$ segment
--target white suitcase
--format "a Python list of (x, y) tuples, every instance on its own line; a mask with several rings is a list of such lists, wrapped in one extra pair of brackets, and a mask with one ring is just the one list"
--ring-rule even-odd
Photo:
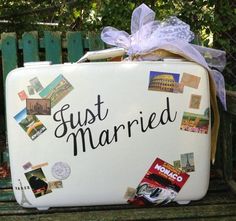
[[(36, 207), (41, 210), (51, 207), (117, 204), (134, 203), (139, 205), (165, 203), (173, 200), (182, 203), (200, 199), (206, 194), (208, 188), (210, 165), (210, 137), (209, 88), (208, 75), (205, 69), (194, 63), (181, 60), (166, 60), (156, 62), (101, 62), (74, 64), (52, 65), (45, 63), (36, 63), (12, 71), (8, 76), (6, 82), (7, 125), (12, 181), (15, 196), (18, 203), (25, 207)], [(168, 192), (173, 185), (177, 186), (174, 192)]]

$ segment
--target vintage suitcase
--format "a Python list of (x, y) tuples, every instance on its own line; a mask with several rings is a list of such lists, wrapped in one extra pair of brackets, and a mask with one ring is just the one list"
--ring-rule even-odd
[(210, 117), (209, 86), (207, 70), (194, 63), (181, 60), (164, 59), (164, 61), (148, 62), (95, 62), (74, 64), (51, 65), (46, 62), (29, 64), (22, 68), (14, 69), (8, 76), (6, 82), (6, 95), (7, 127), (13, 189), (17, 202), (24, 207), (35, 207), (39, 209), (47, 209), (51, 207), (116, 204), (133, 203), (138, 205), (155, 204), (163, 204), (173, 201), (184, 203), (202, 198), (207, 192), (209, 180), (210, 160)]

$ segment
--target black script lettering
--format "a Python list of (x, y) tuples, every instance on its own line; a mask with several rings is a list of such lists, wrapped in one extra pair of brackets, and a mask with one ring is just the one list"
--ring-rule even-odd
[(108, 113), (108, 109), (106, 109), (104, 116), (102, 113), (102, 109), (101, 105), (105, 102), (101, 101), (100, 95), (98, 95), (97, 98), (97, 103), (93, 104), (96, 106), (97, 106), (97, 113), (93, 113), (93, 111), (86, 107), (84, 120), (81, 119), (81, 111), (77, 112), (77, 121), (76, 121), (73, 113), (70, 113), (69, 118), (69, 120), (65, 120), (64, 112), (70, 108), (70, 105), (68, 104), (63, 105), (60, 110), (59, 110), (53, 115), (53, 119), (57, 122), (61, 122), (57, 127), (55, 130), (54, 135), (58, 138), (60, 138), (66, 135), (68, 130), (68, 124), (70, 125), (70, 129), (74, 129), (78, 127), (78, 126), (81, 127), (85, 126), (88, 124), (93, 124), (96, 120), (98, 116), (98, 118), (101, 122), (102, 121), (107, 117)]
[[(123, 136), (131, 137), (135, 131), (145, 133), (150, 129), (154, 129), (161, 125), (164, 125), (175, 121), (177, 116), (177, 112), (172, 112), (168, 96), (166, 99), (166, 106), (160, 113), (152, 112), (146, 119), (142, 116), (143, 112), (139, 110), (139, 118), (137, 115), (137, 119), (128, 120), (126, 123), (113, 126), (113, 129), (104, 129), (104, 128), (99, 131), (99, 125), (91, 128), (90, 129), (89, 125), (95, 124), (97, 120), (101, 121), (105, 120), (109, 112), (108, 108), (104, 111), (102, 108), (104, 103), (101, 99), (99, 94), (97, 97), (97, 102), (94, 104), (97, 108), (95, 112), (88, 108), (85, 109), (84, 121), (81, 118), (81, 112), (77, 112), (77, 121), (75, 121), (73, 113), (68, 113), (66, 116), (65, 112), (69, 110), (70, 106), (68, 103), (64, 105), (53, 115), (53, 119), (57, 122), (59, 122), (59, 124), (56, 128), (54, 133), (57, 138), (61, 138), (67, 134), (66, 142), (72, 141), (73, 146), (73, 150), (74, 156), (78, 156), (78, 143), (82, 144), (82, 152), (86, 152), (88, 148), (95, 149), (101, 146), (109, 145), (113, 142), (117, 142), (121, 136), (121, 132), (120, 134), (119, 131), (124, 130)], [(95, 128), (96, 133), (91, 132)]]
[(138, 124), (138, 120), (134, 119), (136, 120), (131, 121), (133, 122), (128, 121), (127, 123), (128, 127), (128, 137), (131, 137), (131, 127), (133, 124), (134, 123)]
[(118, 132), (121, 127), (124, 129), (125, 129), (125, 126), (122, 124), (120, 125), (117, 127), (118, 126), (114, 126), (114, 135), (112, 139), (112, 141), (114, 137), (115, 138), (115, 142), (119, 141), (118, 140)]
[(102, 118), (101, 113), (101, 104), (105, 103), (104, 102), (100, 100), (100, 95), (98, 95), (97, 98), (97, 103), (94, 105), (97, 106), (97, 111), (99, 120), (102, 121), (107, 117), (108, 113), (108, 109), (107, 109), (105, 114)]
[(110, 141), (109, 138), (109, 130), (103, 130), (100, 135), (99, 138), (99, 143), (102, 147), (103, 146), (107, 144), (109, 144), (113, 141), (114, 137), (113, 135), (113, 137)]
[(157, 128), (155, 127), (159, 126), (160, 121), (157, 125), (153, 126), (152, 124), (156, 117), (156, 113), (152, 113), (149, 118), (148, 125), (149, 128), (152, 129)]
[[(175, 114), (174, 119), (171, 119), (170, 108), (169, 102), (169, 98), (167, 96), (166, 100), (167, 104), (167, 108), (162, 111), (160, 119), (160, 123), (163, 125), (165, 125), (168, 121), (173, 122), (175, 121), (177, 114), (177, 112), (175, 112)], [(164, 119), (164, 114), (166, 115), (166, 119)]]
[[(142, 132), (146, 132), (148, 128), (148, 124), (145, 130), (143, 124), (143, 117), (141, 115), (140, 120), (141, 126), (141, 130)], [(142, 111), (140, 111), (140, 114), (142, 114)]]
[(96, 145), (94, 145), (93, 140), (92, 134), (90, 128), (86, 128), (84, 131), (82, 128), (79, 128), (76, 133), (70, 133), (68, 136), (66, 141), (68, 142), (70, 138), (71, 137), (72, 137), (72, 141), (74, 149), (74, 156), (77, 156), (77, 137), (79, 133), (80, 135), (80, 136), (82, 144), (82, 151), (85, 152), (86, 152), (86, 151), (85, 134), (87, 133), (88, 134), (88, 138), (89, 140), (90, 146), (92, 149), (96, 149), (99, 145), (99, 143)]
[(81, 116), (81, 112), (78, 112), (77, 114), (78, 118), (76, 123), (75, 124), (74, 113), (70, 114), (70, 120), (71, 128), (74, 129), (79, 125), (81, 127), (86, 126), (88, 124), (93, 124), (96, 120), (97, 116), (99, 120), (102, 121), (106, 118), (108, 113), (108, 109), (107, 108), (105, 114), (102, 118), (101, 107), (101, 105), (105, 102), (101, 101), (100, 95), (97, 95), (97, 103), (93, 104), (96, 106), (97, 106), (97, 110), (96, 114), (91, 110), (88, 108), (86, 108), (85, 113), (85, 117), (83, 122), (82, 123)]
[(56, 114), (53, 115), (53, 119), (57, 122), (63, 122), (61, 123), (60, 123), (58, 127), (56, 128), (54, 133), (57, 138), (60, 138), (66, 135), (68, 129), (67, 128), (67, 123), (71, 122), (69, 121), (65, 121), (64, 117), (63, 112), (70, 108), (70, 105), (68, 104), (66, 104), (62, 106), (61, 109), (54, 113)]

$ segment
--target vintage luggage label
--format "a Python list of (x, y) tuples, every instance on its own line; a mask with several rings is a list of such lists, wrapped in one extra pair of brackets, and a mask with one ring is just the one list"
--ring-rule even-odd
[(192, 113), (186, 112), (184, 112), (181, 123), (180, 129), (186, 131), (199, 133), (206, 134), (208, 133), (209, 123), (209, 116), (207, 110), (206, 113), (204, 115)]
[(32, 86), (35, 90), (37, 92), (41, 91), (43, 88), (42, 84), (41, 83), (37, 77), (36, 77), (30, 80), (31, 87)]
[(180, 190), (186, 182), (189, 177), (187, 173), (175, 168), (170, 164), (158, 158), (156, 159), (149, 169), (144, 177), (141, 181), (137, 188), (136, 192), (135, 197), (128, 200), (129, 203), (137, 205), (143, 205), (162, 204), (166, 204), (174, 200)]
[(185, 85), (186, 86), (197, 89), (199, 85), (200, 81), (201, 78), (197, 76), (187, 73), (183, 73), (182, 80), (181, 78), (181, 83)]
[(33, 170), (26, 173), (25, 172), (26, 179), (27, 179), (32, 190), (36, 198), (37, 198), (52, 192), (50, 188), (49, 190), (49, 186), (47, 180), (43, 171), (41, 168), (40, 168)]
[(46, 128), (40, 120), (34, 115), (27, 115), (27, 111), (25, 107), (24, 109), (14, 116), (14, 118), (17, 122), (31, 139), (34, 140), (39, 136), (45, 131), (46, 131)]
[(18, 95), (22, 102), (23, 101), (27, 99), (27, 95), (25, 91), (23, 90), (19, 92)]
[(73, 87), (63, 75), (59, 75), (59, 76), (55, 78), (52, 82), (39, 93), (40, 97), (44, 98), (45, 99), (50, 99), (51, 101), (51, 108), (52, 108), (66, 96), (69, 92), (73, 90)]
[(189, 108), (195, 109), (199, 109), (200, 107), (201, 99), (201, 95), (192, 94), (191, 97), (190, 101)]
[(148, 90), (157, 91), (167, 92), (178, 93), (183, 93), (183, 85), (181, 84), (179, 84), (179, 77), (180, 75), (176, 73), (162, 72), (150, 71), (149, 79), (149, 83)]
[(29, 96), (30, 95), (34, 95), (35, 93), (34, 89), (32, 85), (28, 85), (27, 88)]
[(195, 171), (194, 157), (194, 153), (192, 152), (193, 153), (189, 153), (181, 154), (181, 169), (186, 172), (191, 172)]
[(51, 103), (50, 99), (26, 99), (26, 104), (27, 114), (30, 115), (51, 115)]

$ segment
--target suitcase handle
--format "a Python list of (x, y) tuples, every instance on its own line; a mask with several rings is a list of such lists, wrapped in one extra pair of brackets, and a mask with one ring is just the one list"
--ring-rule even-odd
[(90, 51), (88, 52), (76, 62), (79, 63), (87, 61), (92, 61), (96, 60), (112, 58), (116, 57), (123, 56), (126, 52), (124, 48), (120, 48), (117, 47), (109, 49), (94, 51)]

